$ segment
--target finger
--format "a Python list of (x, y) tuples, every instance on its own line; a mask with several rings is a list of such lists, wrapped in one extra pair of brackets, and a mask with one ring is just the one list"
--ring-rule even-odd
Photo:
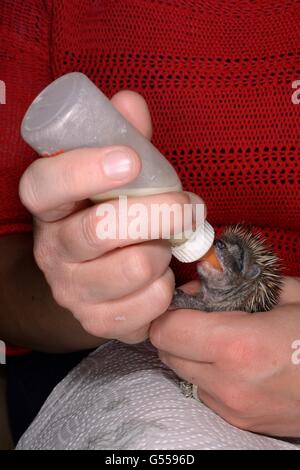
[(147, 339), (148, 339), (149, 333), (150, 324), (147, 324), (134, 331), (132, 331), (123, 336), (119, 336), (117, 339), (122, 342), (124, 343), (131, 344), (135, 344), (143, 342)]
[[(135, 155), (135, 160), (134, 168), (121, 180), (111, 182), (109, 177), (106, 186), (103, 187), (99, 178), (98, 160), (90, 164), (86, 170), (87, 176), (87, 182), (82, 173), (83, 166), (89, 162), (81, 162), (78, 168), (74, 169), (74, 165), (71, 165), (68, 158), (66, 159), (65, 166), (55, 159), (55, 165), (52, 159), (42, 159), (51, 162), (51, 174), (55, 174), (48, 182), (47, 165), (41, 164), (39, 160), (28, 168), (21, 179), (19, 191), (22, 202), (29, 209), (32, 214), (40, 216), (42, 220), (52, 221), (60, 219), (77, 210), (77, 201), (83, 199), (124, 184), (135, 178), (139, 172), (140, 168), (140, 163)], [(150, 140), (152, 133), (152, 129), (150, 113), (146, 102), (142, 96), (134, 92), (128, 91), (122, 91), (113, 96), (112, 103), (122, 115)], [(58, 199), (57, 202), (48, 199), (47, 190), (51, 195), (54, 187), (56, 191), (56, 174), (55, 169), (62, 170), (62, 166), (68, 170), (66, 174), (60, 175), (58, 182), (64, 186), (67, 178), (67, 190), (70, 185), (73, 187), (73, 181), (70, 182), (73, 172), (77, 177), (75, 183), (79, 185), (79, 195), (74, 189), (70, 197), (65, 203), (65, 191), (63, 200)], [(40, 198), (40, 193), (44, 196), (45, 200)], [(73, 152), (69, 152), (71, 157), (73, 156)], [(51, 209), (47, 208), (50, 203)], [(61, 154), (59, 160), (63, 159)], [(97, 159), (101, 158), (100, 154)], [(50, 185), (54, 182), (54, 186)], [(43, 183), (47, 183), (45, 187)]]
[(131, 246), (116, 250), (109, 254), (97, 259), (76, 265), (76, 269), (72, 271), (72, 281), (76, 288), (76, 292), (81, 301), (93, 304), (121, 298), (139, 290), (150, 284), (163, 275), (169, 265), (171, 258), (170, 244), (165, 241), (150, 241), (144, 243), (140, 246)]
[(300, 278), (294, 277), (284, 277), (283, 282), (283, 287), (280, 295), (279, 304), (280, 305), (300, 302)]
[(21, 201), (31, 213), (40, 219), (47, 221), (56, 220), (54, 209), (58, 209), (60, 216), (65, 216), (72, 211), (74, 202), (83, 200), (123, 185), (134, 179), (138, 174), (141, 168), (139, 157), (130, 147), (112, 146), (111, 147), (78, 149), (67, 152), (56, 157), (42, 158), (35, 161), (29, 166), (21, 178), (19, 190)]
[(217, 414), (228, 421), (229, 423), (229, 419), (224, 418), (231, 415), (230, 414), (231, 410), (223, 405), (223, 403), (213, 394), (208, 392), (200, 386), (197, 390), (197, 394), (200, 401), (201, 401), (208, 407)]
[(220, 374), (218, 369), (212, 363), (202, 363), (186, 360), (177, 356), (171, 355), (160, 350), (159, 355), (162, 362), (175, 372), (180, 378), (191, 384), (195, 385), (202, 390), (209, 394), (217, 400), (222, 390), (225, 385), (224, 381), (224, 377)]
[[(186, 204), (190, 204), (189, 196), (182, 192), (176, 192), (136, 198), (129, 198), (125, 201), (113, 200), (87, 209), (72, 215), (63, 221), (55, 228), (57, 240), (57, 249), (64, 260), (71, 262), (77, 262), (91, 260), (117, 248), (142, 242), (146, 240), (155, 239), (164, 237), (168, 238), (173, 234), (183, 232), (183, 223), (188, 221), (182, 216)], [(153, 208), (163, 204), (170, 209), (165, 217), (157, 217), (153, 212)], [(133, 224), (137, 219), (140, 223), (140, 232), (135, 233), (131, 228), (137, 226)], [(139, 215), (135, 215), (135, 208), (139, 208)]]
[[(200, 282), (197, 280), (193, 280), (181, 286), (179, 286), (179, 290), (181, 290), (186, 293), (191, 295), (195, 295), (200, 289)], [(170, 304), (169, 310), (174, 310), (174, 305)]]
[(152, 136), (152, 125), (150, 113), (148, 106), (144, 98), (139, 94), (135, 92), (128, 90), (122, 90), (114, 95), (111, 100), (112, 103), (125, 118), (135, 127), (148, 139), (150, 140)]
[(199, 362), (187, 360), (183, 358), (167, 353), (164, 351), (159, 351), (159, 357), (161, 361), (175, 372), (181, 378), (193, 384), (199, 385), (201, 382), (207, 389), (207, 384), (211, 381), (214, 376), (216, 376), (216, 369), (213, 365), (213, 363)]
[(202, 363), (186, 360), (177, 356), (171, 355), (160, 350), (159, 355), (162, 362), (175, 372), (178, 376), (189, 383), (196, 385), (201, 392), (207, 394), (212, 399), (221, 404), (220, 397), (222, 394), (223, 388), (227, 385), (226, 377), (220, 374), (219, 369), (212, 364), (208, 363)]
[(179, 289), (186, 293), (193, 295), (200, 291), (200, 282), (197, 280), (193, 280), (179, 287)]
[(122, 338), (147, 325), (155, 318), (162, 314), (167, 308), (171, 300), (175, 284), (173, 273), (169, 267), (166, 272), (158, 279), (144, 289), (119, 300), (103, 303), (96, 307), (84, 305), (84, 309), (81, 313), (77, 311), (79, 315), (78, 319), (86, 331), (96, 336), (114, 339)]
[(243, 312), (204, 312), (186, 309), (179, 309), (174, 311), (169, 311), (153, 322), (150, 331), (150, 339), (152, 343), (157, 349), (165, 351), (169, 353), (192, 361), (212, 363), (218, 361), (223, 355), (231, 341), (235, 340), (246, 325), (242, 321), (248, 316)]
[[(246, 411), (243, 410), (239, 402), (235, 404), (231, 397), (229, 401), (234, 406), (228, 406), (221, 396), (219, 397), (212, 393), (208, 392), (200, 387), (198, 387), (197, 392), (200, 401), (201, 401), (208, 407), (227, 422), (235, 427), (255, 432), (257, 429), (257, 432), (261, 432), (257, 427), (252, 428), (252, 423), (254, 424), (256, 422), (257, 418), (261, 412), (261, 410), (258, 411), (255, 407), (251, 406), (250, 411), (246, 408)], [(266, 408), (262, 405), (262, 409), (264, 409), (264, 422), (268, 422), (269, 420), (268, 412), (266, 412)], [(258, 405), (261, 406), (260, 400), (256, 397), (256, 404), (260, 404)], [(256, 410), (253, 413), (252, 409)], [(268, 431), (263, 433), (268, 434)], [(272, 415), (274, 418), (274, 411)]]

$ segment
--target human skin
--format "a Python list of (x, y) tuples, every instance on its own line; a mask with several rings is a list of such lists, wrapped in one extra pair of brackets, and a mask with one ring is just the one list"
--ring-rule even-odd
[[(106, 148), (94, 148), (73, 150), (55, 157), (37, 159), (27, 168), (20, 181), (20, 199), (34, 217), (34, 235), (23, 234), (0, 237), (1, 260), (0, 265), (0, 337), (10, 343), (50, 352), (64, 352), (95, 347), (106, 339), (115, 338), (128, 343), (140, 342), (147, 337), (151, 321), (166, 311), (171, 301), (174, 289), (174, 276), (169, 266), (171, 257), (170, 242), (161, 239), (151, 240), (100, 240), (95, 233), (99, 219), (96, 214), (98, 204), (94, 205), (87, 198), (125, 184), (134, 179), (139, 173), (141, 166), (139, 156), (130, 148), (117, 146)], [(152, 132), (150, 114), (144, 99), (136, 93), (123, 91), (113, 97), (112, 102), (119, 111), (150, 140)], [(142, 201), (148, 208), (151, 203), (178, 203), (180, 207), (191, 201), (188, 194), (178, 192), (130, 199), (128, 205)], [(171, 223), (171, 233), (181, 232), (177, 226)]]
[[(300, 437), (300, 362), (291, 360), (295, 349), (291, 346), (298, 340), (298, 355), (293, 357), (300, 357), (300, 279), (286, 276), (279, 304), (271, 311), (252, 314), (241, 312), (204, 312), (186, 309), (167, 312), (153, 322), (150, 332), (150, 340), (159, 351), (160, 358), (183, 379), (198, 386), (198, 396), (208, 406), (228, 422), (242, 429), (275, 436)], [(196, 281), (181, 287), (188, 293), (195, 293), (200, 286)]]
[[(115, 337), (127, 342), (138, 342), (147, 337), (151, 321), (150, 339), (160, 351), (161, 358), (183, 378), (198, 385), (199, 395), (204, 402), (229, 422), (243, 429), (280, 436), (300, 436), (300, 367), (291, 363), (291, 343), (300, 338), (300, 280), (287, 277), (279, 305), (273, 311), (249, 315), (243, 312), (207, 313), (190, 310), (180, 310), (164, 313), (172, 299), (174, 284), (173, 274), (168, 267), (171, 255), (168, 243), (158, 240), (137, 245), (128, 239), (122, 248), (103, 247), (103, 242), (94, 239), (93, 210), (88, 202), (77, 202), (96, 193), (126, 183), (139, 172), (139, 160), (135, 154), (131, 154), (137, 165), (121, 180), (111, 180), (103, 176), (100, 162), (104, 149), (77, 150), (53, 159), (40, 159), (33, 164), (21, 180), (20, 193), (25, 204), (35, 216), (34, 238), (27, 234), (5, 236), (0, 238), (0, 338), (12, 343), (44, 351), (63, 352), (95, 347), (106, 338)], [(120, 93), (113, 98), (114, 105), (150, 139), (151, 122), (148, 110), (143, 100), (137, 95)], [(174, 194), (159, 196), (162, 202), (187, 202), (187, 195)], [(129, 317), (126, 323), (114, 320), (121, 310)], [(200, 286), (196, 283), (190, 283), (183, 288), (192, 294)], [(36, 184), (39, 178), (43, 178), (40, 195)], [(75, 271), (80, 275), (76, 278), (69, 275)], [(32, 255), (33, 246), (37, 263)]]

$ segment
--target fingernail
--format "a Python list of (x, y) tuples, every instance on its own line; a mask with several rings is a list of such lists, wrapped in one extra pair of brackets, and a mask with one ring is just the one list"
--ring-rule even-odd
[(129, 154), (119, 150), (113, 150), (104, 155), (102, 163), (103, 165), (103, 170), (106, 176), (112, 179), (117, 180), (122, 180), (127, 178), (132, 171), (134, 167), (134, 158)]

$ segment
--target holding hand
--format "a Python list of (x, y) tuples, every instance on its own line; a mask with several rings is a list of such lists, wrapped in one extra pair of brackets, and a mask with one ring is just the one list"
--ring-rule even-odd
[[(300, 280), (295, 278), (285, 278), (284, 286), (279, 303), (272, 311), (249, 314), (242, 312), (216, 312), (206, 313), (189, 309), (169, 311), (153, 322), (150, 334), (151, 343), (158, 348), (161, 360), (176, 372), (181, 378), (198, 386), (198, 394), (200, 399), (229, 423), (246, 430), (277, 436), (300, 437)], [(196, 292), (199, 287), (198, 283), (192, 282), (182, 288), (187, 292)]]
[[(157, 239), (148, 241), (127, 239), (99, 239), (97, 235), (97, 224), (99, 220), (97, 213), (98, 205), (92, 205), (87, 199), (97, 194), (106, 192), (130, 182), (140, 173), (140, 161), (138, 155), (130, 148), (118, 146), (113, 147), (80, 149), (67, 152), (56, 157), (38, 159), (25, 171), (20, 184), (20, 196), (24, 204), (35, 217), (34, 246), (35, 259), (39, 267), (43, 271), (57, 303), (71, 311), (87, 332), (100, 338), (116, 338), (126, 342), (139, 342), (146, 338), (151, 321), (166, 311), (171, 301), (174, 289), (174, 276), (169, 267), (171, 252), (169, 242)], [(146, 104), (142, 97), (132, 92), (121, 92), (113, 97), (113, 102), (120, 112), (150, 140), (152, 130), (149, 112)], [(149, 207), (151, 203), (186, 204), (190, 202), (187, 194), (177, 192), (138, 198), (129, 198), (128, 205), (140, 202)], [(108, 201), (114, 205), (118, 214), (118, 201)], [(175, 223), (171, 230), (176, 231)]]

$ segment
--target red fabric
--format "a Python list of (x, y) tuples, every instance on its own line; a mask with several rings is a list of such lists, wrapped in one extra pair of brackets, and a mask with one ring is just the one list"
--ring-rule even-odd
[(6, 352), (7, 356), (18, 356), (28, 354), (28, 352), (31, 352), (28, 349), (14, 346), (8, 345), (6, 347)]
[[(0, 234), (30, 230), (30, 218), (18, 200), (17, 189), (20, 175), (36, 156), (20, 139), (19, 128), (23, 114), (33, 98), (52, 79), (71, 71), (80, 71), (86, 74), (110, 97), (120, 89), (130, 89), (141, 93), (149, 103), (154, 125), (153, 142), (177, 169), (185, 189), (199, 193), (205, 199), (208, 209), (208, 219), (219, 231), (225, 225), (245, 221), (266, 235), (284, 262), (287, 274), (300, 275), (300, 221), (299, 212), (300, 190), (300, 106), (292, 103), (292, 82), (300, 78), (300, 6), (297, 0), (246, 0), (221, 2), (217, 0), (75, 0), (46, 1), (37, 0), (1, 0), (0, 32), (1, 36), (0, 77), (7, 84), (7, 105), (1, 105), (0, 166), (1, 183)], [(176, 264), (177, 280), (181, 283), (195, 276), (195, 267)]]

